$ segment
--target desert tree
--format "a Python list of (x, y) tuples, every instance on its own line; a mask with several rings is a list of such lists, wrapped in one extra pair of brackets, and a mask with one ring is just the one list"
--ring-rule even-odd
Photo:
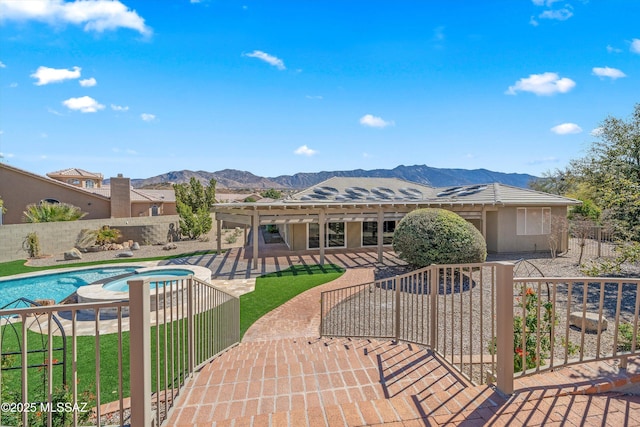
[(191, 239), (196, 239), (203, 235), (207, 234), (212, 228), (211, 208), (216, 203), (215, 196), (216, 181), (211, 179), (208, 186), (205, 186), (193, 176), (188, 184), (175, 184), (174, 188), (176, 199), (176, 208), (180, 217), (179, 224), (181, 233)]

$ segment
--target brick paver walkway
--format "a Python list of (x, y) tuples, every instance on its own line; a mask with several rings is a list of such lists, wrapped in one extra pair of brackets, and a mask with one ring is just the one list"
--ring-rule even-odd
[(169, 417), (168, 426), (292, 426), (399, 426), (562, 425), (570, 426), (597, 425), (640, 425), (640, 397), (614, 391), (616, 387), (640, 381), (637, 364), (630, 364), (627, 372), (610, 364), (583, 365), (516, 380), (516, 393), (507, 398), (488, 386), (472, 386), (431, 352), (416, 345), (379, 340), (318, 338), (320, 291), (371, 281), (373, 268), (349, 269), (340, 279), (306, 292), (263, 317), (247, 331), (242, 343), (206, 365), (184, 389)]

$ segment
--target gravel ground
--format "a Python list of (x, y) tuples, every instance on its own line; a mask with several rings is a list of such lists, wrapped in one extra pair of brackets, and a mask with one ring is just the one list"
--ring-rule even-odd
[[(495, 334), (495, 310), (491, 303), (495, 293), (490, 284), (482, 283), (479, 270), (472, 273), (464, 272), (441, 278), (441, 286), (437, 301), (437, 325), (436, 330), (438, 351), (456, 364), (460, 363), (459, 354), (474, 355), (473, 363), (465, 365), (463, 372), (478, 382), (488, 367), (478, 364), (481, 353), (485, 355), (484, 361), (490, 360), (490, 350), (492, 339)], [(570, 290), (566, 284), (559, 284), (555, 290), (555, 307), (556, 311), (554, 361), (555, 365), (576, 357), (593, 358), (599, 352), (601, 356), (613, 353), (616, 348), (614, 341), (616, 312), (627, 321), (632, 321), (636, 303), (637, 289), (635, 285), (623, 285), (618, 309), (618, 286), (610, 283), (604, 284), (603, 313), (609, 322), (609, 328), (601, 333), (582, 333), (580, 329), (567, 325), (568, 311), (582, 311), (584, 300), (588, 312), (598, 312), (600, 301), (600, 284), (575, 283)], [(338, 331), (340, 335), (367, 336), (394, 336), (395, 298), (393, 285), (383, 285), (361, 287), (350, 294), (335, 295), (336, 307), (330, 310), (324, 323), (326, 331)], [(410, 288), (401, 288), (401, 324), (400, 333), (403, 340), (429, 344), (429, 300), (419, 279)], [(527, 262), (517, 263), (515, 275), (519, 277), (541, 277), (541, 273), (546, 277), (585, 277), (577, 265), (577, 257), (570, 253), (553, 259), (542, 253), (506, 254), (490, 257), (488, 261), (517, 261), (524, 258)], [(537, 283), (526, 284), (539, 294), (542, 302), (554, 301), (554, 287), (550, 285), (548, 294), (546, 282), (541, 282), (539, 289)], [(376, 279), (382, 279), (410, 272), (409, 266), (380, 269)], [(514, 309), (516, 314), (520, 311), (519, 302), (523, 295), (521, 290), (515, 292)], [(640, 267), (627, 265), (628, 276), (639, 277)], [(483, 278), (490, 278), (490, 268), (483, 268)]]
[[(183, 241), (175, 242), (177, 249), (164, 250), (162, 245), (141, 245), (139, 250), (133, 251), (134, 257), (125, 259), (134, 260), (140, 258), (144, 258), (175, 255), (176, 254), (184, 254), (198, 251), (215, 250), (216, 243), (211, 241), (204, 241)], [(29, 266), (49, 266), (63, 264), (67, 264), (71, 265), (79, 263), (98, 261), (112, 260), (117, 258), (117, 254), (123, 252), (122, 250), (112, 250), (108, 251), (103, 251), (82, 253), (82, 259), (75, 261), (65, 261), (63, 252), (57, 253), (53, 255), (35, 259), (31, 259), (27, 262)], [(230, 245), (223, 243), (222, 248), (225, 249), (236, 245)]]

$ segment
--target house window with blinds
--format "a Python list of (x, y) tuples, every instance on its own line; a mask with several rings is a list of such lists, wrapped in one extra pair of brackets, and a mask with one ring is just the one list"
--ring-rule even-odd
[(543, 235), (550, 234), (551, 224), (551, 208), (517, 208), (517, 235)]

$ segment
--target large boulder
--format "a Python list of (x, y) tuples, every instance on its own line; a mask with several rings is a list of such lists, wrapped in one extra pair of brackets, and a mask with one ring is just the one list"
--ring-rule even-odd
[[(584, 316), (584, 331), (592, 333), (598, 333), (599, 314), (591, 312), (586, 312)], [(570, 325), (582, 330), (583, 318), (583, 312), (581, 311), (571, 312), (569, 317)], [(608, 326), (608, 322), (606, 318), (602, 315), (601, 330), (602, 331), (606, 330)]]
[(82, 257), (81, 252), (76, 248), (74, 248), (64, 252), (64, 260), (78, 260), (82, 259)]

